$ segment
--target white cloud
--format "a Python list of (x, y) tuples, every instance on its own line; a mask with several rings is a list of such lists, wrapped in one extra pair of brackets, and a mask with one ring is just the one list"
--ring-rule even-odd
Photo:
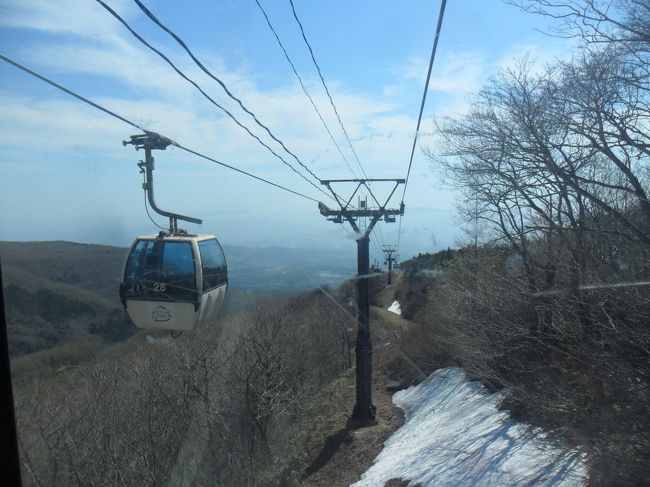
[[(211, 105), (157, 56), (141, 45), (111, 16), (99, 5), (93, 2), (70, 0), (55, 2), (40, 0), (29, 2), (8, 0), (0, 25), (6, 28), (32, 29), (59, 35), (54, 43), (38, 43), (21, 48), (22, 57), (47, 74), (56, 73), (92, 75), (111, 83), (111, 90), (122, 87), (125, 94), (98, 97), (78, 89), (90, 98), (152, 130), (156, 130), (198, 150), (248, 168), (266, 168), (286, 177), (296, 177), (219, 110)], [(235, 93), (302, 159), (316, 161), (312, 169), (318, 173), (331, 170), (338, 176), (346, 175), (348, 170), (304, 95), (297, 84), (274, 90), (264, 89), (257, 85), (251, 73), (230, 70), (220, 58), (200, 51), (200, 58), (222, 78)], [(6, 147), (18, 144), (27, 147), (39, 139), (39, 148), (62, 149), (81, 140), (84, 147), (106, 150), (119, 140), (132, 131), (127, 127), (121, 130), (119, 123), (62, 95), (46, 100), (6, 93), (1, 100), (4, 108), (0, 123), (5, 130), (0, 140)], [(329, 86), (351, 139), (363, 138), (375, 132), (396, 133), (413, 131), (415, 122), (403, 116), (390, 114), (399, 107), (381, 98), (349, 91), (340, 83), (330, 82)], [(163, 37), (165, 52), (218, 102), (231, 111), (255, 133), (281, 153), (281, 149), (231, 100), (170, 41)], [(379, 137), (374, 140), (363, 140), (354, 144), (359, 157), (373, 166), (391, 166), (397, 155), (404, 152), (403, 141), (396, 137)], [(308, 81), (314, 98), (337, 141), (352, 164), (353, 159), (338, 123), (320, 86)], [(128, 2), (112, 2), (113, 8), (136, 25), (139, 13)], [(285, 159), (296, 164), (289, 155), (284, 154)]]
[[(24, 3), (13, 0), (7, 4), (7, 14), (0, 23), (4, 27), (30, 29), (59, 34), (55, 43), (40, 43), (21, 48), (22, 58), (46, 73), (84, 74), (96, 76), (124, 89), (124, 95), (96, 97), (78, 89), (93, 100), (149, 129), (159, 131), (186, 145), (246, 168), (271, 170), (284, 177), (296, 177), (216, 107), (211, 105), (157, 56), (141, 45), (98, 4), (71, 0), (51, 3), (39, 0)], [(323, 149), (333, 148), (329, 137), (297, 84), (276, 90), (260, 89), (251, 73), (229, 70), (220, 58), (200, 51), (199, 56), (257, 115), (268, 126), (303, 160), (317, 160), (313, 170), (333, 169), (340, 175), (348, 170), (335, 150), (320, 159)], [(41, 136), (40, 147), (63, 149), (81, 138), (85, 147), (105, 150), (132, 129), (120, 130), (118, 123), (62, 95), (50, 101), (25, 96), (17, 98), (8, 93), (2, 101), (4, 109), (0, 124), (7, 129), (0, 138), (5, 147), (17, 144), (28, 146)], [(329, 83), (349, 135), (353, 138), (365, 136), (373, 126), (367, 122), (395, 108), (383, 100), (347, 91), (338, 82)], [(162, 48), (184, 72), (194, 79), (219, 103), (232, 112), (256, 134), (282, 155), (282, 149), (239, 108), (237, 104), (226, 96), (218, 85), (203, 73), (171, 41)], [(346, 146), (343, 135), (324, 93), (313, 88), (313, 96), (335, 137), (351, 163), (353, 159)], [(138, 19), (129, 4), (121, 3), (113, 7), (126, 18)], [(373, 156), (378, 144), (360, 148), (360, 157)], [(283, 154), (286, 160), (297, 165), (290, 155)]]
[(150, 54), (133, 46), (126, 45), (122, 46), (85, 45), (69, 42), (24, 49), (22, 55), (31, 65), (35, 64), (56, 73), (67, 73), (96, 75), (120, 82), (124, 88), (142, 93), (156, 93), (170, 97), (187, 97), (193, 88), (176, 74), (161, 60), (156, 59)]
[[(53, 34), (64, 34), (83, 39), (90, 39), (107, 44), (118, 44), (122, 42), (118, 33), (121, 28), (98, 3), (86, 0), (59, 0), (55, 1), (47, 0), (3, 0), (2, 11), (0, 18), (0, 27), (23, 29), (30, 29)], [(113, 9), (123, 17), (128, 18), (133, 17), (136, 9), (132, 3), (124, 0), (110, 2)], [(106, 15), (97, 15), (102, 12)]]
[(387, 97), (391, 97), (396, 95), (399, 93), (400, 89), (399, 85), (393, 84), (389, 84), (383, 87), (383, 95)]
[(22, 95), (5, 93), (0, 95), (0, 104), (3, 108), (0, 118), (0, 145), (5, 148), (11, 147), (21, 148), (25, 151), (37, 149), (45, 151), (71, 146), (103, 149), (107, 149), (111, 146), (105, 142), (112, 137), (119, 137), (124, 127), (122, 123), (108, 117), (99, 115), (93, 109), (72, 101), (64, 100), (44, 100)]
[[(439, 54), (435, 61), (429, 85), (431, 91), (446, 93), (471, 92), (480, 88), (481, 81), (484, 77), (487, 63), (485, 55), (479, 52), (471, 51), (446, 51)], [(396, 70), (403, 81), (415, 81), (424, 86), (428, 64), (428, 59), (412, 57), (405, 65)]]
[[(50, 34), (58, 34), (55, 42), (30, 43), (20, 49), (21, 60), (46, 68), (51, 72), (95, 75), (120, 82), (124, 87), (139, 93), (154, 93), (173, 98), (187, 98), (195, 89), (173, 71), (165, 61), (138, 41), (108, 12), (98, 3), (86, 0), (65, 0), (53, 2), (45, 0), (22, 1), (7, 0), (0, 18), (0, 27), (19, 29), (28, 29)], [(172, 39), (161, 33), (165, 42), (161, 45), (144, 36), (152, 45), (163, 52), (185, 73), (200, 84), (216, 84), (195, 65)], [(245, 92), (248, 86), (247, 73), (241, 73), (227, 69), (221, 59), (208, 53), (196, 52), (208, 69), (216, 73), (235, 91)], [(142, 30), (137, 21), (142, 15), (133, 3), (120, 0), (111, 2), (111, 7), (138, 31)]]
[(485, 75), (485, 56), (479, 53), (473, 52), (451, 52), (439, 59), (438, 69), (432, 73), (429, 88), (432, 91), (437, 91), (447, 93), (465, 93), (477, 91), (480, 88), (482, 80)]
[[(141, 45), (111, 16), (95, 2), (70, 0), (59, 2), (10, 0), (0, 21), (1, 27), (31, 29), (57, 35), (54, 42), (32, 44), (19, 48), (23, 58), (56, 79), (60, 73), (75, 81), (74, 75), (92, 75), (102, 82), (95, 87), (84, 80), (85, 88), (78, 90), (90, 98), (139, 124), (168, 136), (187, 146), (236, 166), (312, 194), (316, 191), (247, 135), (219, 110), (211, 105), (157, 56)], [(118, 142), (135, 131), (63, 95), (43, 98), (0, 92), (0, 141), (5, 155), (19, 146), (32, 153), (48, 151), (54, 157), (64, 158), (74, 148), (118, 160), (136, 160)], [(404, 175), (416, 123), (410, 100), (421, 95), (412, 88), (414, 79), (421, 87), (426, 74), (426, 60), (412, 58), (399, 72), (397, 82), (385, 85), (383, 97), (352, 91), (341, 83), (330, 81), (329, 86), (354, 147), (368, 174), (379, 177), (394, 177)], [(288, 145), (319, 177), (349, 177), (349, 170), (296, 82), (279, 88), (264, 88), (247, 68), (231, 69), (220, 57), (197, 50), (197, 55)], [(482, 53), (474, 51), (443, 52), (436, 59), (422, 132), (430, 132), (430, 114), (455, 114), (467, 108), (467, 94), (479, 89), (490, 67)], [(163, 35), (155, 44), (172, 58), (178, 66), (278, 152), (283, 152), (220, 88), (194, 65), (172, 40)], [(328, 99), (317, 82), (306, 79), (312, 95), (351, 166), (359, 173)], [(185, 174), (185, 169), (173, 169), (175, 178), (189, 178), (209, 173), (203, 162), (176, 150), (169, 150), (162, 159), (181, 162), (193, 171), (191, 176)], [(131, 3), (119, 2), (114, 8), (136, 26), (140, 16)], [(420, 172), (424, 166), (418, 149), (414, 167)], [(412, 189), (422, 187), (423, 194), (428, 195), (430, 188), (414, 180)], [(286, 160), (298, 167), (290, 155), (283, 154)], [(403, 103), (409, 102), (405, 116)], [(236, 186), (227, 190), (238, 192)]]

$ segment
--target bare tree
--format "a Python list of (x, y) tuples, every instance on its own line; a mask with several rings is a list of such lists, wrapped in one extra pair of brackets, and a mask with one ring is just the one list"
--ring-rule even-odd
[(609, 43), (633, 45), (647, 48), (650, 41), (650, 2), (646, 0), (507, 0), (507, 3), (517, 6), (528, 12), (546, 16), (556, 20), (551, 28), (553, 33), (557, 35), (576, 37), (590, 43)]

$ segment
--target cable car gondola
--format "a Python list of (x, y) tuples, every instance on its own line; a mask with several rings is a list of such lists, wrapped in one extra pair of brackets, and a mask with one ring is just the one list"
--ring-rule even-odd
[(192, 330), (198, 326), (214, 323), (227, 288), (227, 267), (221, 247), (215, 237), (208, 235), (171, 234), (162, 232), (158, 235), (138, 237), (133, 244), (125, 265), (120, 297), (131, 319), (138, 327), (171, 330)]
[(227, 266), (223, 251), (216, 237), (211, 235), (192, 235), (178, 228), (177, 221), (182, 220), (200, 224), (203, 220), (163, 211), (156, 206), (153, 196), (153, 164), (152, 149), (165, 149), (172, 141), (154, 133), (149, 133), (142, 135), (132, 136), (130, 141), (123, 143), (135, 145), (136, 149), (145, 148), (145, 161), (138, 164), (145, 175), (144, 189), (151, 208), (158, 213), (169, 218), (170, 224), (169, 231), (162, 231), (157, 234), (137, 237), (132, 245), (124, 266), (122, 282), (120, 286), (120, 299), (128, 314), (137, 327), (152, 329), (178, 331), (189, 331), (198, 327), (215, 323), (228, 286)]

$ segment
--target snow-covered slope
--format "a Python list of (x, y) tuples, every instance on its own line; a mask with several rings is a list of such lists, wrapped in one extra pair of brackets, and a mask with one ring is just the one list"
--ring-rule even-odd
[(388, 309), (388, 311), (390, 311), (398, 315), (401, 315), (401, 306), (399, 302), (400, 301), (395, 300)]
[(390, 479), (411, 480), (410, 485), (435, 486), (583, 486), (587, 484), (587, 468), (584, 456), (578, 452), (552, 444), (540, 430), (511, 420), (506, 412), (497, 409), (502, 394), (490, 394), (478, 383), (469, 381), (458, 367), (437, 370), (425, 382), (394, 394), (393, 400), (405, 413), (406, 423), (388, 439), (373, 465), (354, 486), (382, 486)]

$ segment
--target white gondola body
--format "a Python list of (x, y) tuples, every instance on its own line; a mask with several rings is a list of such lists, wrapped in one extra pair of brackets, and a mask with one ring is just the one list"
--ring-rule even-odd
[(206, 235), (154, 235), (138, 237), (134, 242), (124, 265), (123, 282), (120, 291), (120, 297), (130, 318), (137, 327), (148, 329), (183, 331), (189, 331), (200, 327), (214, 325), (218, 320), (218, 314), (227, 289), (227, 268), (222, 249), (214, 236)]

